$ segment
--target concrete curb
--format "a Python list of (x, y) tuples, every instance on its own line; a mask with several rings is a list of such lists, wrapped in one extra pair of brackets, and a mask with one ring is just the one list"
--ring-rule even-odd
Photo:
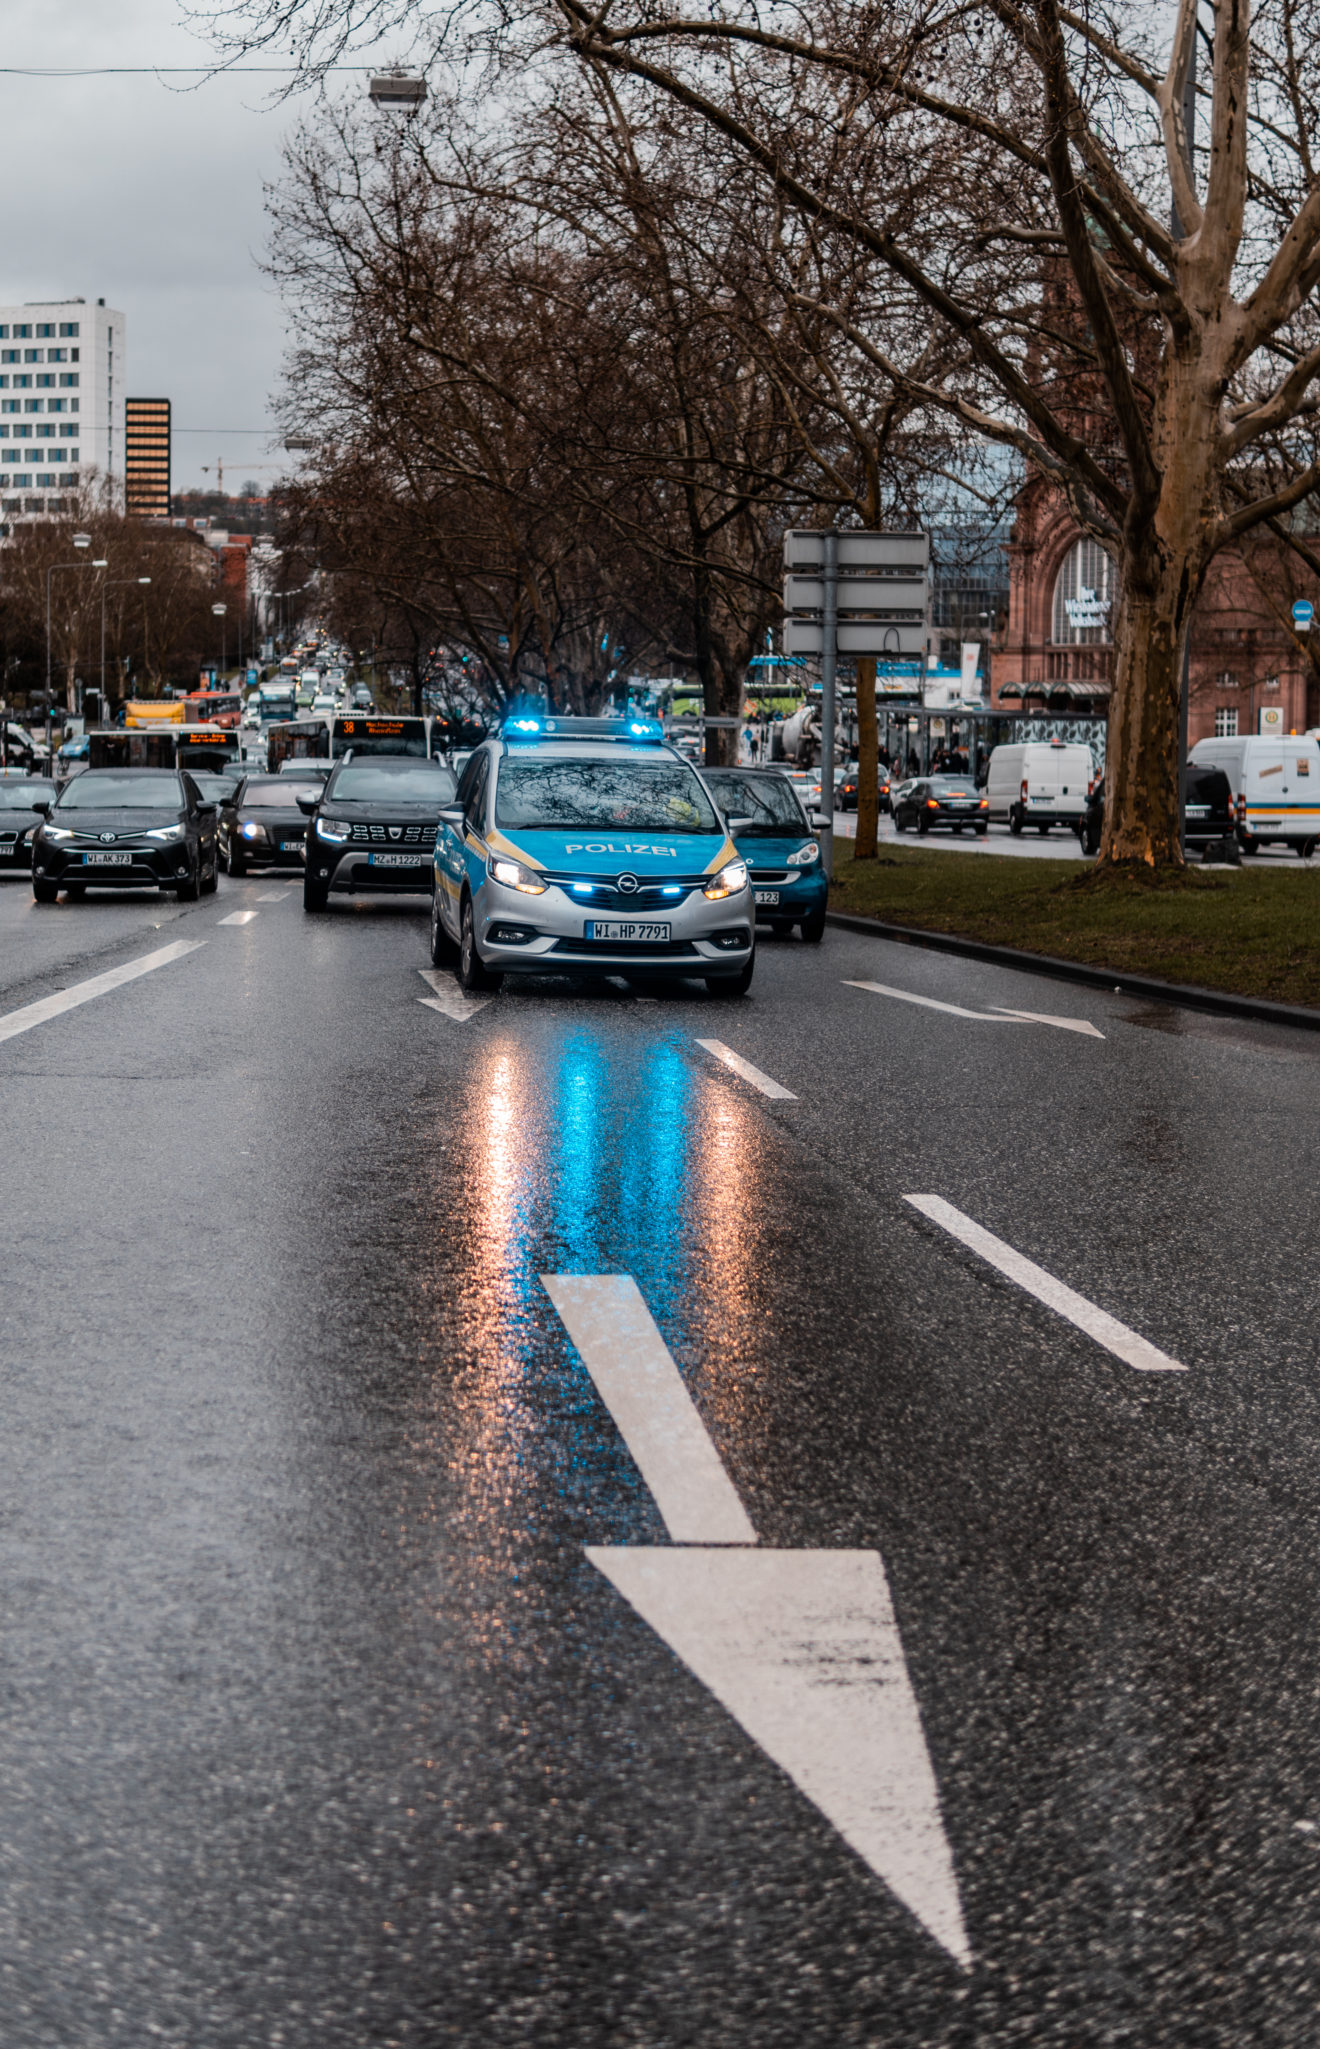
[(1240, 1019), (1320, 1031), (1320, 1010), (1234, 995), (1190, 985), (1180, 985), (968, 939), (832, 911), (826, 913), (826, 923), (837, 928), (972, 959), (1097, 989)]

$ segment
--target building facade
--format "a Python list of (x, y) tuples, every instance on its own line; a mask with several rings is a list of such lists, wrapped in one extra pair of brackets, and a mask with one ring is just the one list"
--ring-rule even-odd
[[(1033, 478), (1022, 491), (1008, 547), (1010, 582), (1008, 624), (990, 661), (993, 705), (1039, 711), (1059, 717), (1106, 713), (1114, 672), (1113, 632), (1118, 594), (1115, 564), (1103, 547), (1079, 530), (1059, 492)], [(1280, 540), (1265, 532), (1237, 548), (1224, 550), (1212, 563), (1194, 615), (1190, 645), (1189, 740), (1266, 730), (1303, 731), (1320, 724), (1320, 652), (1309, 633), (1293, 628), (1290, 609), (1298, 597), (1320, 601), (1315, 579)]]
[(74, 300), (0, 306), (0, 508), (6, 514), (35, 514), (64, 509), (57, 495), (87, 482), (93, 471), (106, 481), (113, 502), (122, 506), (125, 462), (125, 322), (123, 314), (99, 301)]
[(167, 399), (129, 398), (125, 402), (125, 506), (129, 516), (145, 518), (169, 518), (171, 511), (171, 402)]

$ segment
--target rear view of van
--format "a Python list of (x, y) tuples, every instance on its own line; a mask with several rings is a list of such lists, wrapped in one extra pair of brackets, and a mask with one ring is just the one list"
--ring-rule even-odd
[(1073, 829), (1084, 816), (1096, 769), (1088, 744), (1055, 740), (1002, 745), (994, 749), (989, 759), (987, 789), (990, 822), (1006, 823), (1016, 836), (1029, 824), (1046, 835), (1054, 824)]
[(1310, 735), (1279, 735), (1200, 740), (1189, 754), (1192, 763), (1220, 768), (1228, 777), (1233, 794), (1238, 837), (1245, 852), (1252, 853), (1265, 844), (1283, 844), (1307, 858), (1315, 851), (1320, 834), (1320, 741)]

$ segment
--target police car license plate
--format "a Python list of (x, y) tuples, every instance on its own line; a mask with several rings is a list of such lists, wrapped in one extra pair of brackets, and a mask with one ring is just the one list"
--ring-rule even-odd
[(372, 853), (369, 857), (369, 865), (394, 868), (401, 867), (413, 867), (422, 863), (426, 857), (419, 851), (414, 853)]
[(669, 924), (616, 920), (602, 921), (586, 921), (584, 928), (584, 938), (595, 941), (670, 943), (671, 929)]
[(754, 892), (755, 903), (759, 906), (777, 906), (780, 901), (780, 894), (779, 890), (759, 889)]
[(112, 852), (90, 851), (84, 854), (84, 863), (88, 865), (131, 865), (132, 857), (131, 852)]

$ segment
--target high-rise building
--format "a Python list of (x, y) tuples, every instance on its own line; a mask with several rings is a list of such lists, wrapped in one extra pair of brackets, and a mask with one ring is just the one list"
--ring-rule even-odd
[(170, 517), (171, 507), (171, 402), (167, 399), (127, 398), (125, 414), (125, 461), (126, 509), (131, 517)]
[(74, 487), (93, 470), (108, 482), (114, 499), (122, 504), (125, 461), (125, 318), (101, 301), (74, 300), (0, 306), (0, 510), (7, 514), (48, 511), (47, 494)]

